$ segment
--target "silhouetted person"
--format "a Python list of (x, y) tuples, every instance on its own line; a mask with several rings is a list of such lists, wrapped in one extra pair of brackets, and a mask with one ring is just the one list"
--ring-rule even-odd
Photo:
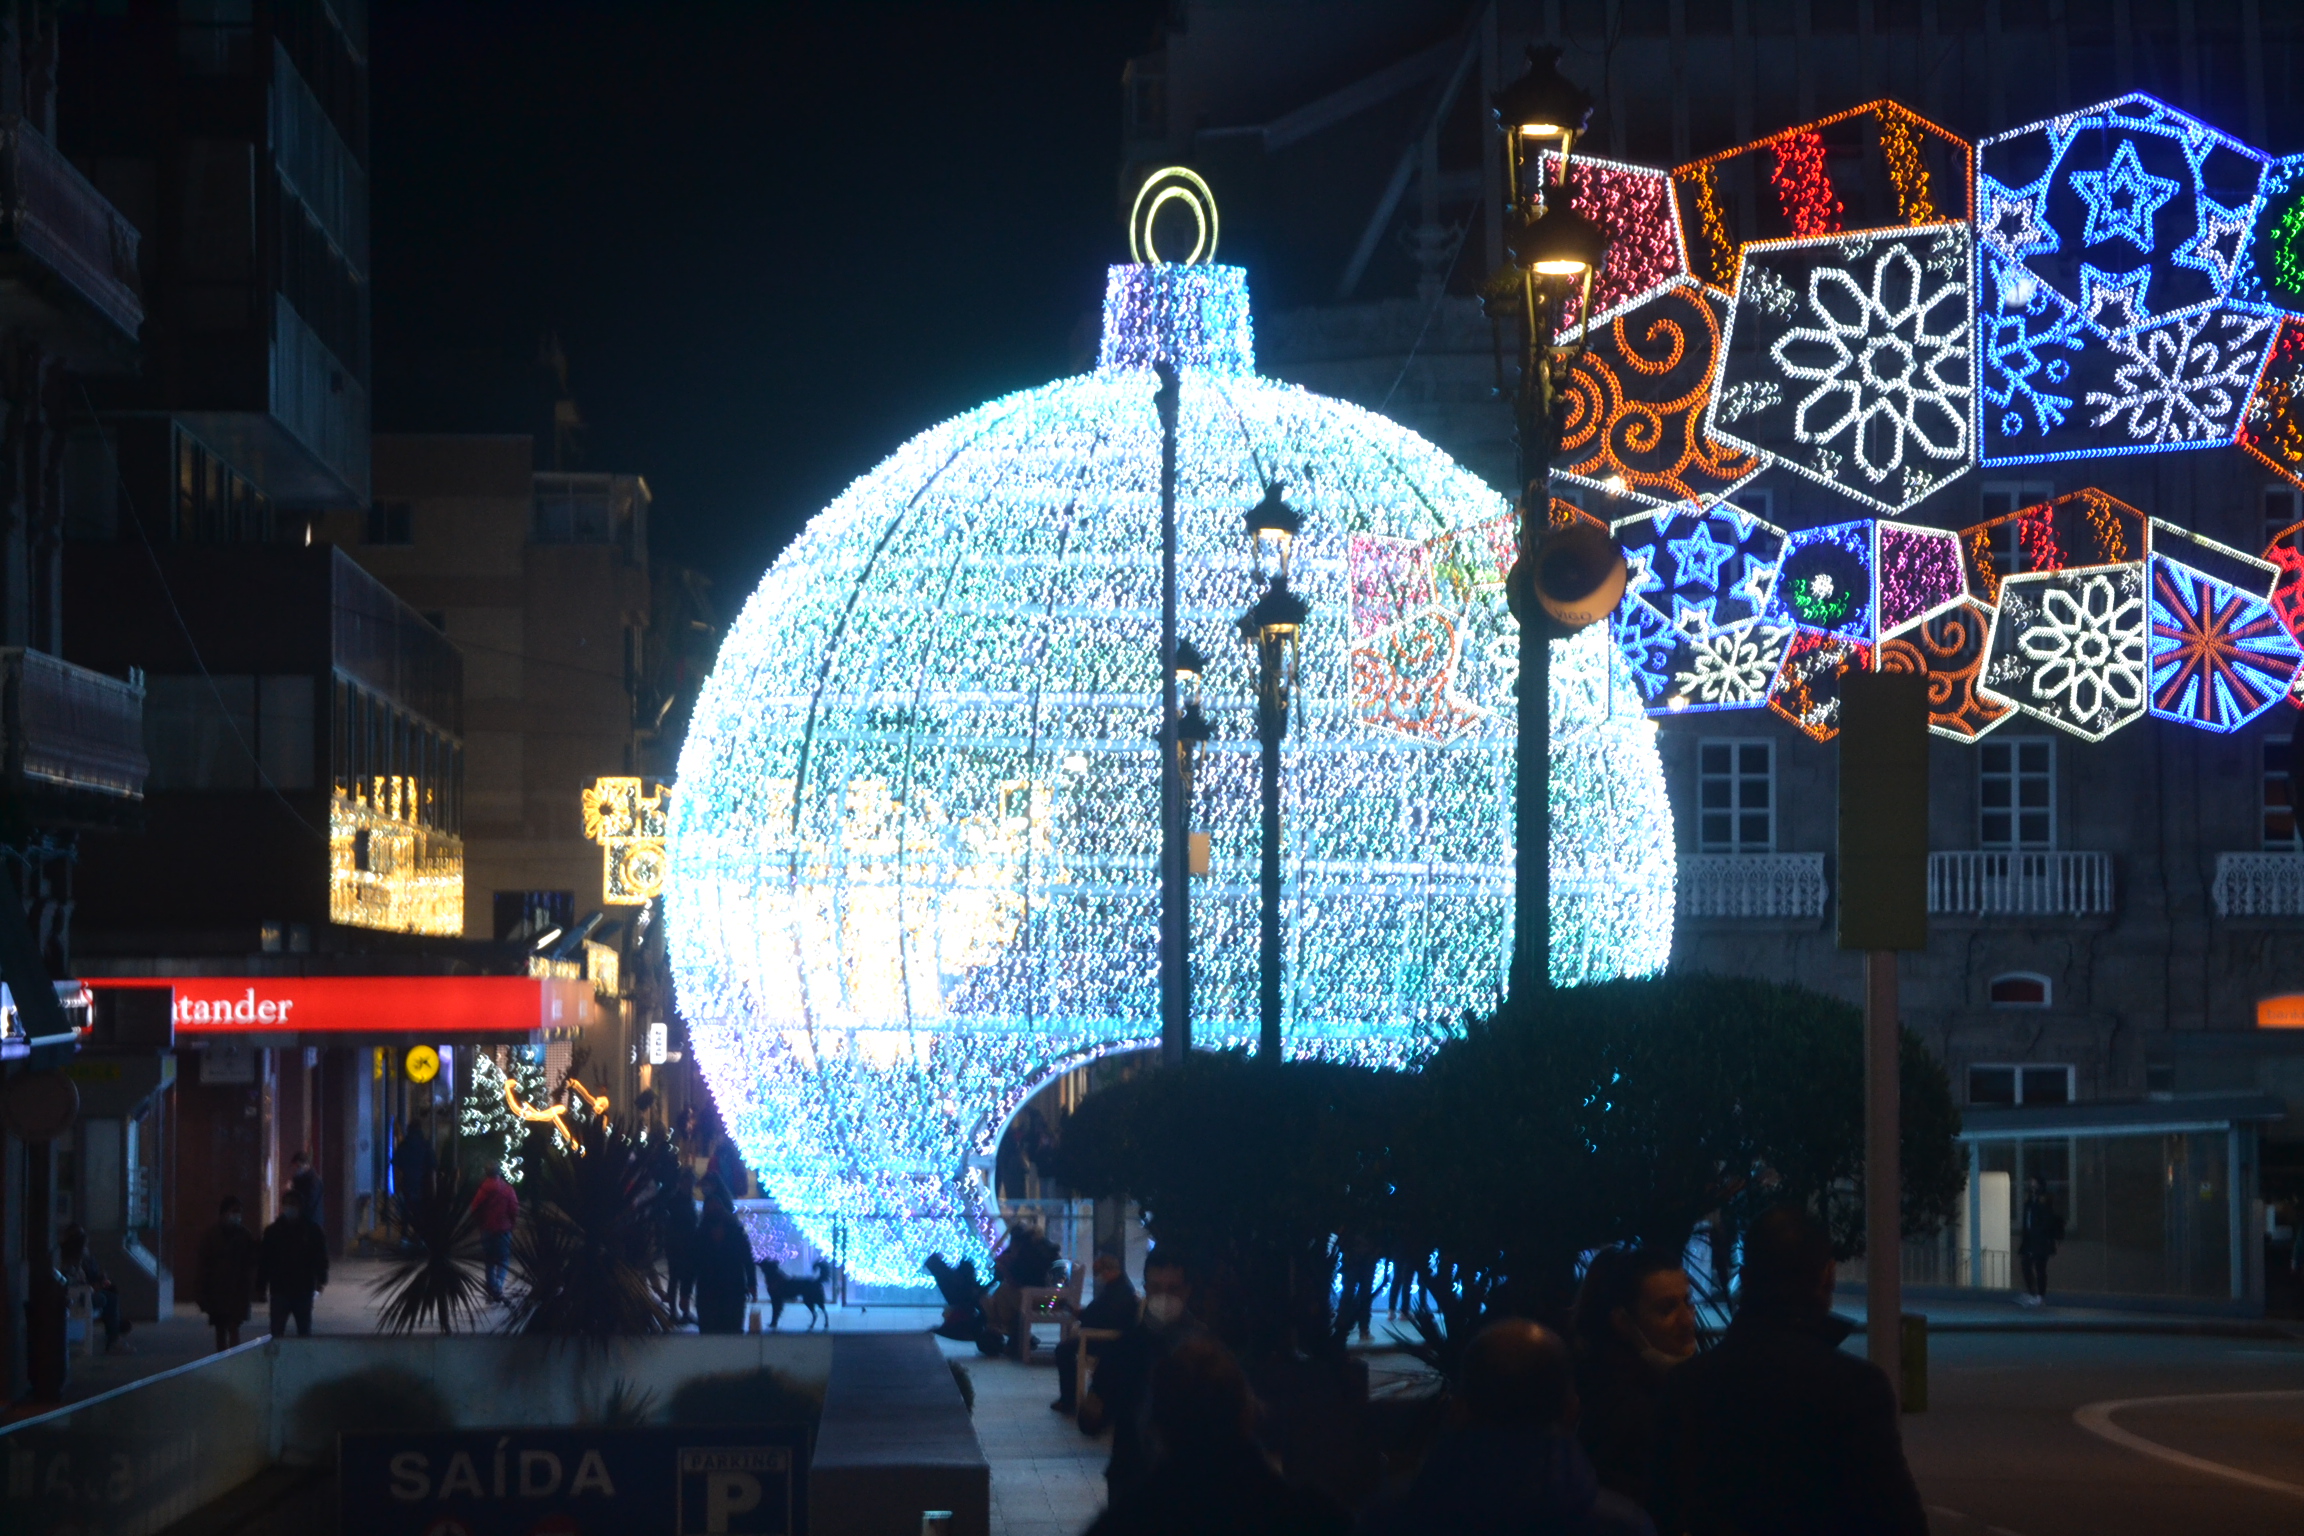
[(1254, 1402), (1244, 1374), (1229, 1352), (1212, 1337), (1203, 1335), (1182, 1341), (1158, 1361), (1151, 1380), (1151, 1421), (1158, 1453), (1141, 1477), (1116, 1494), (1106, 1512), (1089, 1528), (1090, 1536), (1170, 1536), (1176, 1532), (1202, 1536), (1325, 1536), (1350, 1530), (1342, 1509), (1322, 1493), (1289, 1487), (1254, 1440)]
[(471, 1208), (479, 1228), (488, 1299), (492, 1302), (503, 1301), (503, 1287), (511, 1252), (512, 1236), (517, 1224), (519, 1204), (517, 1193), (503, 1177), (501, 1167), (492, 1167), (474, 1195)]
[(660, 1178), (661, 1197), (659, 1203), (662, 1241), (666, 1256), (667, 1276), (675, 1318), (684, 1322), (695, 1319), (697, 1209), (692, 1191), (693, 1175), (675, 1156), (668, 1156)]
[(1901, 1448), (1895, 1396), (1886, 1375), (1868, 1361), (1839, 1349), (1853, 1325), (1830, 1314), (1835, 1268), (1829, 1236), (1803, 1209), (1783, 1205), (1762, 1216), (1745, 1235), (1741, 1307), (1720, 1344), (1668, 1373), (1658, 1406), (1657, 1450), (1650, 1477), (1651, 1506), (1661, 1530), (1698, 1536), (1766, 1532), (1774, 1536), (1925, 1536), (1928, 1521)]
[(757, 1292), (757, 1276), (748, 1236), (724, 1190), (718, 1190), (709, 1201), (695, 1237), (696, 1305), (700, 1333), (734, 1334), (742, 1332), (747, 1304)]
[(239, 1345), (241, 1330), (251, 1313), (251, 1301), (257, 1287), (258, 1247), (256, 1236), (245, 1227), (240, 1199), (227, 1195), (220, 1203), (218, 1222), (201, 1237), (197, 1262), (198, 1305), (211, 1324), (218, 1352)]
[(1667, 1372), (1696, 1353), (1697, 1336), (1690, 1281), (1676, 1252), (1660, 1249), (1606, 1249), (1593, 1257), (1578, 1296), (1572, 1326), (1580, 1409), (1578, 1433), (1602, 1486), (1645, 1506), (1647, 1473), (1653, 1449), (1656, 1404)]
[(1454, 1428), (1435, 1446), (1405, 1495), (1370, 1515), (1367, 1530), (1388, 1536), (1654, 1536), (1655, 1528), (1632, 1502), (1601, 1486), (1574, 1432), (1578, 1409), (1570, 1352), (1562, 1339), (1532, 1321), (1512, 1318), (1490, 1323), (1465, 1347), (1449, 1411)]
[(258, 1289), (269, 1297), (271, 1335), (276, 1339), (285, 1338), (288, 1321), (295, 1320), (299, 1337), (310, 1336), (314, 1300), (328, 1280), (328, 1255), (319, 1228), (304, 1218), (299, 1200), (292, 1190), (283, 1193), (280, 1216), (265, 1229), (259, 1249)]
[(1207, 1334), (1203, 1325), (1190, 1311), (1193, 1280), (1184, 1260), (1175, 1253), (1156, 1249), (1144, 1262), (1145, 1291), (1136, 1324), (1100, 1356), (1088, 1393), (1081, 1399), (1079, 1426), (1092, 1435), (1109, 1426), (1113, 1434), (1111, 1457), (1105, 1474), (1110, 1495), (1116, 1498), (1147, 1470), (1152, 1456), (1151, 1385), (1158, 1363), (1175, 1349)]
[(290, 1186), (296, 1193), (304, 1218), (316, 1226), (323, 1226), (323, 1187), (308, 1151), (299, 1150), (292, 1158)]
[[(1136, 1323), (1139, 1301), (1117, 1255), (1108, 1252), (1096, 1254), (1093, 1269), (1096, 1285), (1096, 1296), (1077, 1311), (1077, 1327), (1123, 1333)], [(1057, 1347), (1056, 1360), (1060, 1391), (1051, 1408), (1059, 1412), (1077, 1412), (1077, 1386), (1082, 1353), (1093, 1362), (1112, 1341), (1092, 1342), (1076, 1336)], [(1059, 1297), (1054, 1304), (1059, 1311), (1071, 1310), (1071, 1302)]]
[(391, 1159), (394, 1194), (406, 1228), (419, 1221), (437, 1159), (429, 1139), (410, 1120), (402, 1123)]
[(68, 1284), (85, 1284), (90, 1288), (92, 1319), (103, 1327), (106, 1352), (120, 1348), (123, 1337), (133, 1330), (133, 1323), (122, 1316), (121, 1299), (116, 1287), (88, 1250), (88, 1235), (82, 1226), (73, 1223), (64, 1229), (59, 1243), (57, 1268)]
[(2064, 1219), (2055, 1209), (2044, 1180), (2036, 1175), (2027, 1180), (2027, 1195), (2021, 1214), (2018, 1248), (2024, 1289), (2018, 1298), (2019, 1304), (2039, 1307), (2045, 1300), (2048, 1261), (2056, 1252), (2065, 1228)]

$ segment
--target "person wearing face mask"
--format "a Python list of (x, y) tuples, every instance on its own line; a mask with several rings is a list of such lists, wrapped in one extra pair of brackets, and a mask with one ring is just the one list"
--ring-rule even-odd
[(1660, 1249), (1609, 1248), (1595, 1255), (1587, 1270), (1573, 1314), (1571, 1331), (1582, 1410), (1577, 1430), (1603, 1487), (1645, 1505), (1647, 1467), (1652, 1453), (1656, 1404), (1667, 1372), (1696, 1353), (1697, 1331), (1690, 1281), (1676, 1253)]
[(214, 1328), (217, 1352), (239, 1345), (242, 1325), (249, 1319), (257, 1274), (258, 1246), (254, 1235), (245, 1227), (240, 1199), (228, 1195), (221, 1201), (218, 1222), (204, 1234), (199, 1245), (197, 1270), (198, 1304)]
[(1182, 1257), (1169, 1250), (1156, 1250), (1145, 1259), (1143, 1299), (1136, 1322), (1098, 1358), (1090, 1390), (1081, 1399), (1078, 1420), (1083, 1431), (1094, 1435), (1109, 1426), (1113, 1434), (1112, 1452), (1105, 1476), (1112, 1497), (1133, 1488), (1149, 1467), (1154, 1440), (1151, 1419), (1151, 1383), (1160, 1362), (1183, 1343), (1205, 1337), (1208, 1330), (1189, 1311), (1192, 1292), (1191, 1273)]

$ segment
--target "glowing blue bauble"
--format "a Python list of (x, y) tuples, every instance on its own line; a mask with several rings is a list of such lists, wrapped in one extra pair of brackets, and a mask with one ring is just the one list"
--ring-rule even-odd
[[(997, 401), (917, 436), (823, 510), (773, 566), (728, 635), (681, 754), (666, 900), (677, 999), (702, 1068), (738, 1147), (786, 1214), (863, 1283), (916, 1284), (928, 1250), (981, 1257), (992, 1219), (988, 1170), (1004, 1123), (1034, 1086), (1097, 1055), (1157, 1041), (1160, 440), (1154, 360), (1181, 368), (1178, 474), (1181, 632), (1210, 658), (1203, 702), (1217, 732), (1199, 777), (1195, 824), (1211, 836), (1211, 868), (1193, 888), (1194, 1040), (1211, 1048), (1257, 1037), (1257, 770), (1250, 657), (1234, 627), (1255, 593), (1242, 517), (1274, 479), (1303, 516), (1294, 584), (1310, 601), (1296, 719), (1284, 755), (1286, 1036), (1290, 1053), (1397, 1063), (1436, 1025), (1497, 1000), (1510, 939), (1514, 627), (1501, 600), (1510, 511), (1495, 493), (1418, 436), (1368, 412), (1254, 375), (1244, 275), (1234, 267), (1115, 267), (1098, 370)], [(1673, 837), (1653, 728), (1602, 626), (1554, 646), (1554, 977), (1562, 984), (1662, 969), (1672, 932)]]

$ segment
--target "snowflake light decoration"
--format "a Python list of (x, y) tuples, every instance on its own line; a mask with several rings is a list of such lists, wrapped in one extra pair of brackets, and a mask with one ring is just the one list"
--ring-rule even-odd
[(1597, 327), (1571, 367), (1565, 392), (1565, 414), (1555, 475), (1573, 484), (1661, 504), (1708, 501), (1729, 495), (1764, 467), (1761, 458), (1719, 442), (1705, 428), (1725, 304), (1692, 280), (1680, 277)]
[(2222, 734), (2234, 731), (2258, 716), (2287, 694), (2304, 657), (2270, 602), (2156, 552), (2150, 563), (2150, 617), (2151, 713)]
[[(1509, 948), (1514, 629), (1497, 578), (1504, 501), (1418, 436), (1367, 412), (1254, 375), (1244, 277), (1236, 268), (1115, 268), (1098, 369), (996, 401), (920, 434), (839, 495), (776, 561), (728, 633), (683, 748), (671, 818), (666, 915), (677, 1001), (724, 1120), (782, 1210), (819, 1249), (844, 1230), (849, 1273), (861, 1283), (911, 1284), (930, 1249), (984, 1261), (996, 1217), (982, 1176), (1009, 1116), (1039, 1083), (1097, 1055), (1150, 1043), (1157, 1033), (1157, 676), (1160, 437), (1152, 360), (1179, 365), (1180, 613), (1210, 662), (1204, 700), (1215, 731), (1195, 795), (1213, 861), (1193, 900), (1195, 1038), (1216, 1047), (1256, 1037), (1257, 779), (1249, 656), (1223, 638), (1252, 593), (1239, 516), (1276, 479), (1304, 518), (1294, 574), (1309, 602), (1296, 726), (1285, 745), (1287, 1036), (1290, 1052), (1369, 1062), (1400, 1061), (1427, 1024), (1494, 1001)], [(1605, 634), (1595, 630), (1553, 645), (1555, 981), (1660, 970), (1672, 933), (1674, 853), (1654, 728)]]
[(2019, 463), (2219, 445), (2233, 440), (2272, 343), (2276, 323), (2249, 263), (2266, 162), (2258, 152), (2151, 98), (2133, 95), (1987, 139), (1978, 148), (1976, 241), (1979, 254), (1977, 436), (1982, 463)]
[(1906, 510), (1967, 469), (1971, 460), (1972, 342), (1969, 248), (1964, 226), (1941, 224), (1911, 230), (1748, 244), (1723, 347), (1708, 427), (1723, 442), (1772, 457), (1794, 471), (1890, 515)]
[(2099, 740), (2142, 715), (2146, 706), (2147, 627), (2143, 592), (2145, 567), (2142, 561), (2118, 566), (2010, 576), (2000, 582), (1999, 608), (1984, 670), (1982, 692), (1994, 703), (2009, 704), (2087, 740)]
[(1612, 638), (1650, 713), (1763, 706), (1791, 633), (1790, 626), (1758, 623), (1772, 595), (1785, 540), (1784, 532), (1726, 502), (1703, 507), (1664, 508), (1618, 520), (1610, 530), (1624, 549), (1628, 572), (1626, 594), (1611, 620)]

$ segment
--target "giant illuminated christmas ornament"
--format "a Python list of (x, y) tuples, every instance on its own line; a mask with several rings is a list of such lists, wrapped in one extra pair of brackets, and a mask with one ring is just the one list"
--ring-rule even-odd
[[(1195, 1042), (1216, 1048), (1257, 1037), (1257, 789), (1251, 657), (1229, 637), (1253, 590), (1241, 516), (1276, 481), (1303, 516), (1293, 574), (1310, 607), (1296, 719), (1284, 755), (1287, 1050), (1366, 1063), (1403, 1060), (1427, 1028), (1497, 1000), (1510, 946), (1514, 631), (1502, 595), (1513, 544), (1508, 504), (1420, 437), (1370, 413), (1255, 374), (1246, 285), (1239, 268), (1147, 264), (1112, 269), (1096, 370), (986, 405), (913, 438), (810, 521), (743, 609), (697, 702), (673, 800), (666, 905), (677, 998), (704, 1073), (745, 1160), (803, 1233), (865, 1283), (917, 1284), (928, 1251), (983, 1258), (994, 1217), (987, 1177), (1006, 1120), (1035, 1085), (1102, 1054), (1157, 1042), (1158, 673), (1161, 437), (1153, 363), (1181, 369), (1177, 465), (1181, 631), (1209, 657), (1202, 703), (1216, 726), (1194, 795), (1212, 859), (1192, 898)], [(1565, 984), (1661, 969), (1672, 931), (1674, 851), (1654, 730), (1606, 635), (1595, 629), (1553, 648), (1554, 979)]]
[(1979, 444), (1981, 463), (2015, 463), (2230, 444), (2239, 431), (2280, 322), (2257, 282), (2235, 283), (2255, 230), (2267, 157), (2146, 95), (2131, 95), (1987, 139), (1979, 145), (1975, 225), (1978, 256)]

